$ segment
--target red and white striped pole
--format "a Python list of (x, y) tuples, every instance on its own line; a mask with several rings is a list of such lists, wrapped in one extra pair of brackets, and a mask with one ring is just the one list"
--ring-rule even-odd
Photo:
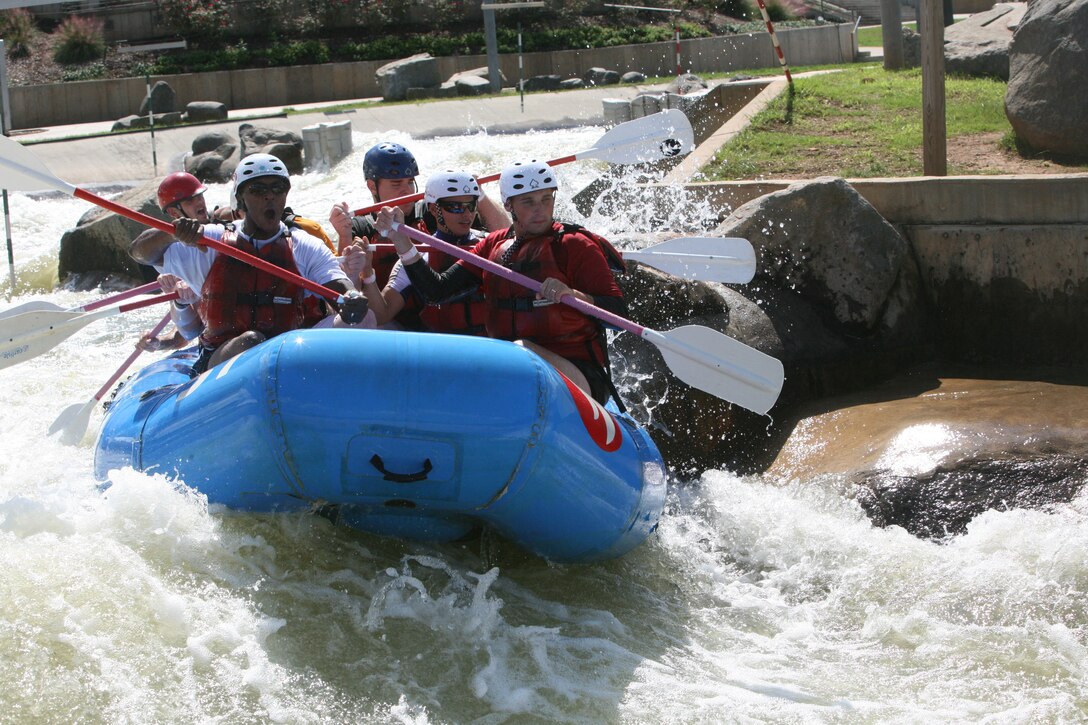
[(792, 78), (781, 47), (776, 35), (765, 4), (763, 0), (756, 0), (757, 2), (771, 38), (778, 59), (784, 70), (787, 81), (792, 87)]

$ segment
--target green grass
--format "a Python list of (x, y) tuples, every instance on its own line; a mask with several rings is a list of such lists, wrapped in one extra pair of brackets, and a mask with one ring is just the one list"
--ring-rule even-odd
[[(922, 154), (921, 69), (890, 72), (875, 64), (848, 66), (839, 72), (795, 79), (793, 96), (786, 92), (755, 117), (749, 127), (723, 148), (702, 172), (707, 181), (763, 177), (796, 178), (825, 174), (850, 178), (884, 176), (913, 176), (922, 174)], [(1012, 131), (1003, 109), (1006, 83), (1000, 80), (950, 77), (946, 79), (946, 134), (950, 147), (957, 136), (994, 132), (1007, 135)], [(958, 173), (950, 164), (949, 174)]]
[[(857, 41), (859, 47), (880, 47), (883, 43), (882, 26), (870, 26), (859, 28), (857, 32)], [(917, 32), (917, 22), (904, 23), (904, 26)]]

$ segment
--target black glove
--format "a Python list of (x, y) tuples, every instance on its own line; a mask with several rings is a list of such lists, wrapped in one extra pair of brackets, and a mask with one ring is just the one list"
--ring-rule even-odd
[(342, 295), (340, 301), (340, 316), (343, 321), (348, 324), (355, 324), (361, 322), (365, 316), (368, 310), (368, 301), (366, 297), (357, 290), (353, 290)]

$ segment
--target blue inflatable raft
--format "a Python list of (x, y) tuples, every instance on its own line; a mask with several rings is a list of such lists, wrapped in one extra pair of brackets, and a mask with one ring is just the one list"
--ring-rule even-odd
[(453, 542), (485, 526), (550, 561), (583, 562), (618, 557), (644, 541), (657, 525), (665, 496), (665, 467), (655, 444), (629, 417), (595, 403), (533, 353), (511, 343), (474, 337), (385, 331), (307, 330), (281, 335), (201, 375), (190, 379), (191, 353), (178, 353), (148, 366), (123, 386), (110, 406), (95, 449), (95, 476), (106, 482), (111, 470), (127, 467), (170, 475), (203, 493), (210, 502), (245, 511), (270, 512), (336, 507), (340, 522), (365, 531), (415, 540)]

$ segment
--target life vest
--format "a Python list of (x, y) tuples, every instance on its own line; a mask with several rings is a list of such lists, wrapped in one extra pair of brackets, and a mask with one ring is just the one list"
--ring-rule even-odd
[(314, 220), (296, 215), (289, 207), (285, 207), (282, 220), (289, 228), (297, 228), (319, 239), (335, 254), (337, 253), (336, 246), (327, 234), (321, 224)]
[[(493, 274), (484, 273), (483, 293), (489, 301), (487, 327), (490, 336), (509, 340), (526, 339), (568, 359), (588, 360), (607, 367), (603, 328), (598, 321), (564, 304), (540, 304), (534, 294), (520, 285)], [(608, 242), (578, 226), (555, 223), (550, 235), (524, 240), (513, 251), (509, 251), (517, 241), (511, 229), (496, 233), (501, 240), (490, 249), (490, 260), (538, 281), (553, 277), (573, 288), (573, 275), (568, 273), (565, 243), (568, 238), (578, 236), (594, 243), (602, 250), (611, 267), (615, 264), (622, 267), (622, 257)]]
[[(205, 321), (205, 328), (199, 340), (205, 347), (214, 348), (247, 331), (257, 331), (270, 338), (293, 329), (311, 326), (321, 319), (314, 306), (304, 303), (305, 292), (302, 287), (221, 253), (212, 264), (202, 290), (201, 310)], [(298, 275), (290, 236), (286, 233), (259, 249), (228, 232), (221, 241)]]
[[(417, 307), (416, 313), (427, 330), (436, 332), (483, 336), (487, 335), (486, 325), (488, 314), (488, 305), (482, 290), (478, 287), (452, 300), (448, 300), (439, 305), (431, 304), (424, 304), (418, 294), (411, 295), (413, 299), (412, 304)], [(427, 264), (438, 273), (446, 272), (458, 259), (439, 250), (431, 250), (427, 257)], [(478, 240), (470, 236), (467, 247), (471, 247)]]

